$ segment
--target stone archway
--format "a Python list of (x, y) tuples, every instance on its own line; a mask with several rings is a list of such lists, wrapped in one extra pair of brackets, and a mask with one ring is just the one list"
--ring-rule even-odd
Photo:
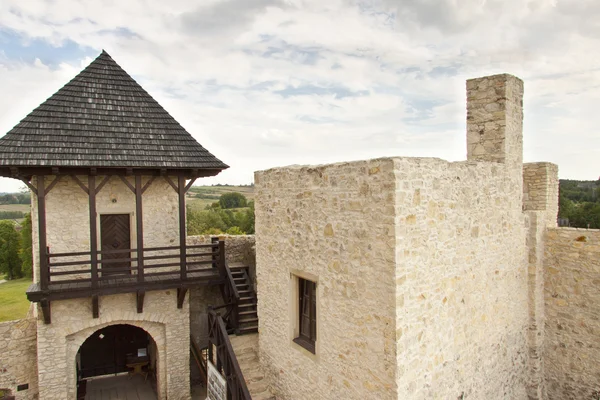
[(126, 321), (114, 321), (87, 328), (67, 336), (67, 368), (68, 398), (72, 399), (76, 398), (77, 373), (77, 355), (84, 344), (89, 339), (97, 332), (101, 331), (103, 328), (121, 325), (129, 326), (140, 329), (146, 332), (153, 342), (155, 358), (157, 399), (161, 400), (166, 399), (166, 343), (165, 326), (161, 323), (146, 321)]

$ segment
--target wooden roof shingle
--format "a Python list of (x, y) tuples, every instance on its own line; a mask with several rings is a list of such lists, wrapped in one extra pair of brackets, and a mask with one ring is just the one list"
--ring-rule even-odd
[(162, 169), (181, 169), (214, 170), (214, 174), (229, 167), (203, 147), (159, 104), (103, 50), (95, 60), (62, 88), (34, 110), (4, 136), (0, 140), (0, 167), (72, 167)]

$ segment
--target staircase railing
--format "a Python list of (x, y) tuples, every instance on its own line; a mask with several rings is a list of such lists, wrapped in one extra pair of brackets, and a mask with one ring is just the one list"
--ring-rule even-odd
[[(224, 241), (218, 241), (218, 258), (214, 259), (214, 260), (221, 275), (225, 282), (221, 289), (224, 301), (228, 308), (226, 315), (227, 327), (232, 330), (237, 332), (239, 328), (239, 318), (238, 307), (240, 300), (240, 296), (236, 286), (230, 269), (225, 257), (225, 245)], [(214, 245), (217, 242), (218, 238), (214, 238), (211, 240)]]
[[(222, 317), (211, 308), (208, 313), (209, 337), (209, 342), (208, 359), (214, 364), (218, 371), (224, 375), (227, 383), (227, 400), (252, 400), (243, 375), (233, 349)], [(212, 354), (215, 350), (216, 354)], [(214, 357), (216, 355), (216, 363)]]
[(206, 359), (203, 355), (202, 349), (198, 346), (190, 334), (190, 347), (192, 355), (200, 371), (201, 378), (206, 385), (207, 383), (207, 370)]

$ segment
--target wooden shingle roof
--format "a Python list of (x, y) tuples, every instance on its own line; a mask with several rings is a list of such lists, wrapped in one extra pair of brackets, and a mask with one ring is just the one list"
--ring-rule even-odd
[(38, 167), (117, 168), (148, 169), (175, 169), (204, 170), (204, 175), (213, 175), (228, 167), (203, 147), (158, 103), (104, 51), (93, 62), (62, 88), (29, 114), (0, 140), (0, 169)]

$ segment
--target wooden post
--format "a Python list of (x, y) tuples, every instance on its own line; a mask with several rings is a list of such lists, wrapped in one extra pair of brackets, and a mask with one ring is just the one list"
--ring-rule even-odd
[(98, 263), (97, 234), (96, 195), (96, 188), (95, 181), (96, 177), (90, 173), (88, 177), (89, 211), (90, 239), (91, 270), (92, 288), (98, 288)]
[(143, 218), (142, 195), (141, 175), (136, 175), (135, 178), (136, 211), (136, 223), (137, 245), (137, 278), (138, 282), (143, 282), (144, 280), (143, 245)]
[(187, 253), (186, 244), (186, 220), (185, 197), (185, 178), (179, 175), (178, 180), (179, 210), (179, 224), (180, 246), (180, 277), (181, 281), (186, 280), (187, 271), (186, 260), (186, 251)]
[(49, 267), (47, 253), (46, 220), (45, 191), (45, 175), (40, 175), (36, 177), (37, 183), (37, 191), (38, 213), (39, 254), (40, 274), (40, 284), (41, 290), (47, 290), (49, 282)]
[(219, 271), (222, 277), (226, 278), (227, 277), (227, 273), (225, 263), (225, 242), (222, 240), (220, 240), (218, 250), (219, 248)]
[[(218, 251), (218, 247), (219, 238), (217, 237), (211, 237), (211, 244), (213, 244), (213, 245), (213, 247), (211, 247), (211, 252), (215, 253), (214, 252), (216, 247)], [(212, 266), (213, 268), (217, 268), (218, 256), (219, 255), (213, 255), (212, 258), (212, 262), (213, 260)], [(217, 246), (214, 246), (214, 245), (218, 245)]]

